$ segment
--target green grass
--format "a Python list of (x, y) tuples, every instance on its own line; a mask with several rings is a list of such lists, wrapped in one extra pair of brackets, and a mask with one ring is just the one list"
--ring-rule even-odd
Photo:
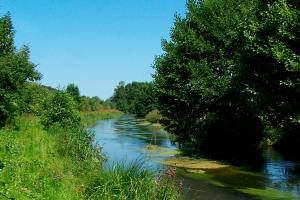
[(162, 193), (157, 186), (157, 184), (154, 173), (148, 170), (144, 169), (143, 165), (140, 161), (136, 161), (129, 164), (121, 163), (117, 163), (110, 166), (101, 172), (94, 180), (86, 194), (86, 199), (94, 199), (117, 200), (132, 200), (165, 199), (179, 199), (179, 194), (177, 191), (177, 187), (176, 183), (172, 181), (171, 183), (164, 185), (169, 189), (162, 197)]
[[(117, 164), (113, 167), (109, 168), (104, 168), (99, 149), (92, 146), (92, 134), (83, 129), (79, 130), (67, 130), (57, 126), (47, 130), (43, 128), (38, 117), (29, 116), (17, 118), (18, 129), (0, 129), (0, 199), (47, 199), (51, 200), (101, 199), (128, 199), (132, 200), (149, 199), (178, 199), (178, 193), (176, 188), (176, 184), (169, 183), (165, 186), (169, 192), (162, 196), (157, 186), (155, 174), (147, 170), (138, 162), (132, 163), (131, 165)], [(90, 114), (86, 113), (82, 115), (86, 124), (93, 124), (97, 120), (119, 115), (120, 113), (109, 114), (107, 113), (101, 115), (99, 112)]]
[(80, 199), (80, 194), (78, 190), (78, 181), (72, 170), (71, 158), (67, 157), (61, 157), (57, 151), (56, 141), (57, 142), (56, 135), (47, 134), (39, 123), (38, 118), (32, 117), (26, 119), (22, 117), (19, 121), (20, 130), (0, 130), (0, 159), (2, 164), (2, 168), (0, 172), (0, 192), (1, 198), (28, 199)]

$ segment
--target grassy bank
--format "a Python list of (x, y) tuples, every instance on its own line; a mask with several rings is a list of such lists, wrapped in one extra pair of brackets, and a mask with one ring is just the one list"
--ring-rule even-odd
[(83, 180), (75, 174), (76, 170), (76, 166), (70, 156), (63, 156), (59, 151), (58, 146), (60, 138), (58, 134), (51, 134), (44, 130), (40, 124), (38, 118), (34, 117), (28, 118), (19, 118), (19, 130), (0, 130), (0, 148), (1, 170), (0, 175), (1, 189), (0, 191), (1, 199), (80, 199), (81, 195), (80, 186), (85, 184)]
[[(155, 175), (138, 163), (133, 163), (128, 166), (121, 164), (117, 164), (110, 168), (104, 168), (99, 149), (95, 148), (91, 145), (93, 134), (82, 129), (78, 130), (65, 129), (61, 127), (53, 127), (50, 129), (46, 129), (41, 125), (38, 117), (29, 116), (17, 118), (17, 129), (0, 129), (0, 199), (75, 199), (165, 199), (178, 199), (177, 185), (170, 183), (158, 187)], [(121, 115), (116, 111), (101, 113), (97, 112), (89, 113), (82, 113), (81, 115), (85, 124), (93, 124), (96, 120)], [(159, 189), (164, 187), (163, 191)]]

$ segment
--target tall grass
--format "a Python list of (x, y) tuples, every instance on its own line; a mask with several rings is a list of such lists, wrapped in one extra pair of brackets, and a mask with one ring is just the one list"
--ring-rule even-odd
[(0, 199), (80, 199), (80, 193), (77, 189), (80, 181), (76, 177), (73, 171), (73, 166), (71, 157), (62, 157), (57, 150), (57, 139), (56, 135), (52, 135), (43, 129), (39, 122), (39, 119), (35, 117), (26, 118), (19, 119), (19, 130), (0, 130), (0, 161), (2, 164), (2, 168), (0, 171)]
[[(119, 200), (145, 200), (168, 199), (179, 199), (179, 194), (177, 190), (177, 184), (174, 178), (169, 182), (162, 182), (158, 183), (154, 172), (148, 170), (144, 168), (143, 162), (139, 161), (135, 161), (128, 164), (124, 162), (118, 163), (113, 164), (101, 171), (101, 173), (96, 177), (88, 188), (85, 195), (86, 199), (96, 199)], [(166, 189), (165, 191), (159, 190), (162, 186)]]

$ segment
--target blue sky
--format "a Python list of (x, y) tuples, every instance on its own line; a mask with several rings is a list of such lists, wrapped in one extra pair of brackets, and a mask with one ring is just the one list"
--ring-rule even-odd
[(37, 69), (43, 74), (42, 84), (54, 87), (63, 87), (70, 83), (74, 83), (78, 85), (83, 95), (96, 96), (104, 99), (112, 96), (114, 87), (122, 80), (126, 82), (139, 81), (151, 81), (154, 71), (151, 67), (155, 56), (162, 53), (160, 42), (162, 38), (169, 38), (170, 29), (174, 22), (174, 13), (185, 14), (185, 0), (69, 0), (0, 0), (0, 15), (10, 11), (16, 31), (16, 44), (19, 48), (23, 44), (29, 45), (31, 50), (31, 60), (38, 65)]

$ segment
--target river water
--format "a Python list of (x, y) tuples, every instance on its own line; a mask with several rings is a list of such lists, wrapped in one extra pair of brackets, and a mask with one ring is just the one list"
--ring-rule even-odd
[[(292, 160), (287, 160), (279, 153), (271, 149), (264, 150), (264, 160), (258, 169), (252, 170), (239, 169), (235, 167), (227, 167), (219, 169), (211, 169), (202, 174), (198, 174), (187, 172), (183, 169), (178, 169), (178, 175), (184, 178), (185, 198), (188, 199), (223, 200), (232, 200), (239, 199), (243, 200), (254, 199), (276, 199), (280, 200), (287, 199), (300, 199), (300, 163)], [(129, 162), (137, 160), (143, 160), (146, 167), (152, 170), (159, 171), (163, 170), (164, 166), (161, 161), (174, 156), (171, 152), (176, 152), (177, 148), (175, 144), (171, 142), (168, 134), (162, 131), (147, 126), (133, 116), (129, 115), (125, 115), (117, 119), (105, 120), (98, 121), (93, 129), (95, 132), (95, 142), (102, 147), (102, 151), (108, 159), (108, 164), (112, 164), (115, 162)], [(155, 145), (164, 149), (168, 149), (169, 153), (161, 153), (153, 151), (149, 151), (145, 148), (151, 145)]]

